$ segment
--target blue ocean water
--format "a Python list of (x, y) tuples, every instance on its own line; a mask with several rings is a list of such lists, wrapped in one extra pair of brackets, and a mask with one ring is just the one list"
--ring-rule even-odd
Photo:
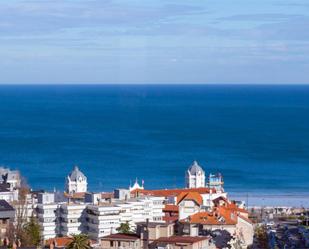
[(34, 189), (45, 188), (51, 190), (55, 187), (61, 191), (64, 186), (64, 178), (76, 163), (88, 177), (90, 190), (109, 191), (116, 187), (127, 187), (135, 178), (144, 179), (146, 188), (161, 188), (182, 187), (184, 183), (184, 172), (194, 159), (203, 166), (207, 173), (220, 171), (224, 177), (226, 190), (230, 192), (277, 193), (309, 193), (309, 86), (239, 86), (233, 85), (207, 86), (193, 85), (182, 86), (134, 85), (102, 86), (96, 85), (16, 86), (0, 86), (0, 164), (20, 170)]

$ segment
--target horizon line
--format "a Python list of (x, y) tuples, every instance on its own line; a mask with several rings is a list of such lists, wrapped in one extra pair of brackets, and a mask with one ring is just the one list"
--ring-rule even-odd
[(271, 86), (309, 86), (309, 82), (307, 83), (0, 83), (0, 87), (3, 86), (217, 86)]

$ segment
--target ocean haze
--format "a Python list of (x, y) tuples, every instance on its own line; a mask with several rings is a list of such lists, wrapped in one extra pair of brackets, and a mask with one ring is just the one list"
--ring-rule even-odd
[(65, 177), (76, 163), (88, 177), (90, 190), (108, 191), (118, 187), (127, 187), (135, 178), (144, 179), (146, 188), (167, 188), (184, 186), (184, 172), (194, 159), (203, 166), (207, 174), (218, 172), (223, 173), (226, 191), (237, 193), (308, 193), (309, 185), (309, 86), (299, 86), (197, 85), (52, 85), (6, 86), (2, 85), (0, 89), (0, 164), (20, 170), (33, 188), (59, 189), (63, 190)]
[(258, 1), (238, 0), (197, 0), (193, 1), (165, 0), (130, 1), (126, 0), (82, 0), (68, 1), (50, 0), (46, 1), (30, 0), (2, 0), (0, 6), (0, 83), (12, 84), (17, 83), (134, 83), (229, 83), (292, 84), (296, 82), (308, 84), (309, 58), (309, 10), (308, 0), (262, 0)]

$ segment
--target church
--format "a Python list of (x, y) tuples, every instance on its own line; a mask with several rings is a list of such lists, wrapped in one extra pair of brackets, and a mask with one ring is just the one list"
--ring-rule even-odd
[(67, 176), (66, 181), (65, 187), (66, 193), (70, 194), (79, 193), (83, 193), (87, 192), (87, 185), (88, 185), (87, 181), (87, 177), (79, 170), (78, 166), (74, 166), (74, 167), (70, 174)]

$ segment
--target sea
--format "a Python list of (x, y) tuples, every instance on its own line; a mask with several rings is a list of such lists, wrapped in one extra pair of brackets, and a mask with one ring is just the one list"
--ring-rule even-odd
[(267, 195), (306, 196), (309, 204), (309, 86), (302, 85), (97, 85), (83, 84), (85, 85), (0, 85), (0, 165), (14, 169), (18, 169), (32, 188), (63, 191), (66, 177), (76, 164), (88, 178), (88, 186), (91, 191), (110, 191), (116, 188), (126, 188), (137, 179), (141, 184), (143, 180), (146, 189), (183, 188), (185, 172), (195, 159), (203, 167), (207, 174), (220, 172), (224, 176), (225, 190), (236, 195)]

